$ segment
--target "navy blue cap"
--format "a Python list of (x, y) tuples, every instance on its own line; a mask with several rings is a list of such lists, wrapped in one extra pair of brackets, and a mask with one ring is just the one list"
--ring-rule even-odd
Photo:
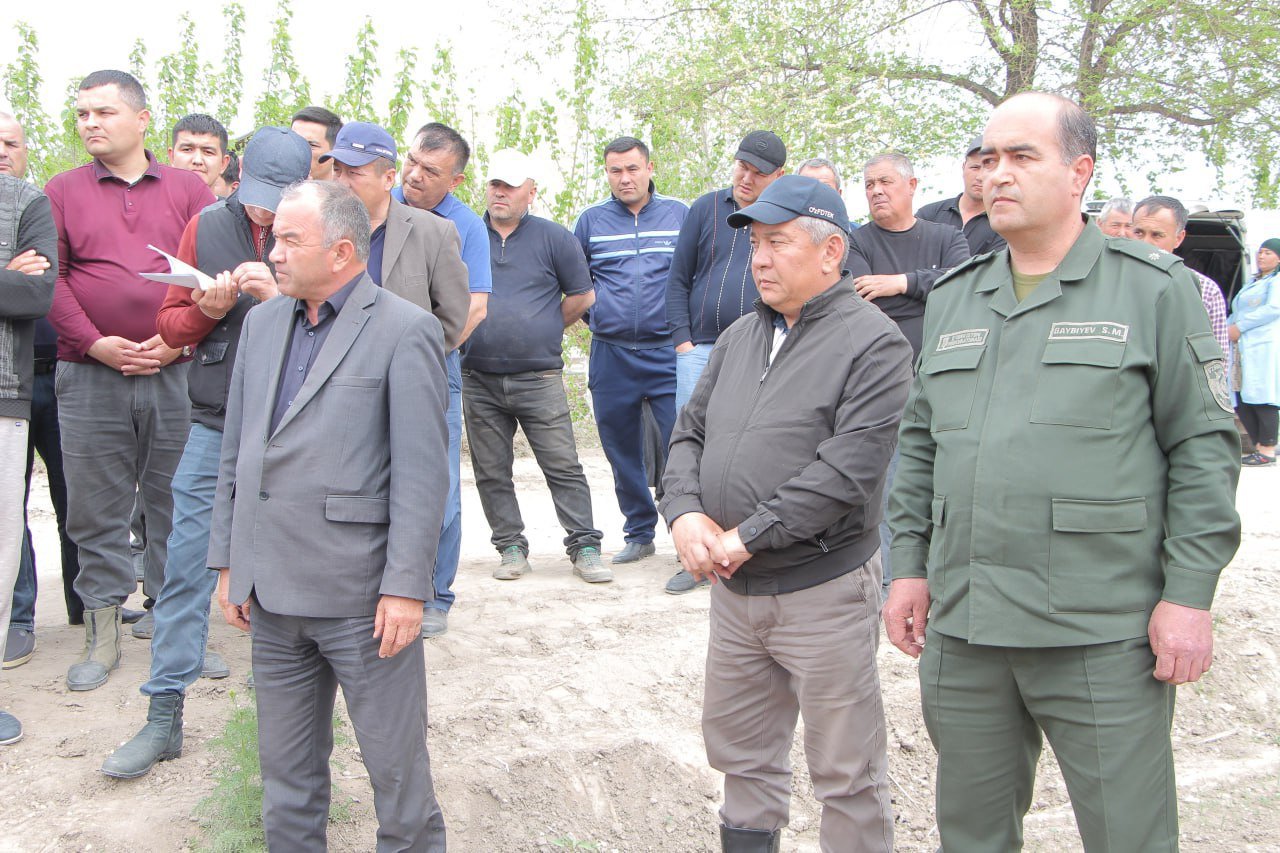
[(311, 165), (311, 150), (306, 140), (298, 134), (287, 128), (268, 126), (256, 131), (241, 156), (241, 173), (237, 196), (242, 203), (275, 212), (278, 207), (283, 190), (295, 182), (307, 179)]
[(394, 164), (397, 158), (397, 150), (394, 140), (388, 132), (378, 125), (366, 122), (349, 122), (343, 126), (337, 135), (333, 149), (319, 158), (320, 163), (333, 159), (352, 167), (360, 167), (369, 164), (380, 156)]
[(766, 224), (781, 224), (802, 216), (815, 218), (835, 224), (847, 233), (851, 230), (846, 209), (841, 197), (834, 189), (812, 178), (796, 175), (783, 175), (768, 185), (755, 202), (729, 215), (726, 220), (730, 226), (736, 228), (745, 226), (754, 221)]

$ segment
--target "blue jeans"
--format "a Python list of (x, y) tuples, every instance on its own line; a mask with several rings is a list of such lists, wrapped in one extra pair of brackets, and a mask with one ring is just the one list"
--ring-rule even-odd
[(173, 514), (162, 587), (152, 611), (155, 623), (152, 645), (151, 678), (140, 688), (143, 695), (152, 696), (166, 692), (182, 692), (200, 676), (207, 639), (211, 596), (216, 586), (217, 573), (207, 568), (207, 560), (212, 510), (218, 475), (222, 433), (201, 424), (193, 423), (180, 461), (172, 479)]
[(715, 344), (695, 344), (692, 350), (682, 353), (676, 352), (676, 379), (675, 408), (677, 416), (690, 399), (700, 377), (705, 369)]
[(462, 378), (459, 352), (455, 349), (446, 356), (446, 364), (449, 392), (447, 415), (449, 468), (449, 491), (436, 558), (433, 578), (435, 599), (426, 605), (448, 612), (455, 599), (455, 595), (450, 588), (456, 576), (460, 559), (461, 539), (460, 454), (462, 428)]

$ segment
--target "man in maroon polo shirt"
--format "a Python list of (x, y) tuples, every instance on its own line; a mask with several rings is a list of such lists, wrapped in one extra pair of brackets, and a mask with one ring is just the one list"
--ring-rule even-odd
[(150, 116), (141, 84), (126, 72), (96, 71), (81, 82), (75, 104), (78, 131), (93, 162), (53, 177), (46, 186), (58, 232), (59, 270), (50, 320), (59, 336), (56, 382), (65, 472), (68, 485), (68, 532), (79, 548), (80, 572), (74, 585), (85, 605), (86, 647), (80, 659), (68, 670), (67, 683), (70, 690), (90, 690), (102, 685), (120, 660), (120, 608), (136, 584), (130, 558), (128, 508), (138, 493), (148, 528), (144, 590), (151, 599), (159, 595), (172, 513), (171, 478), (183, 450), (190, 413), (186, 382), (187, 358), (161, 341), (155, 319), (167, 289), (138, 276), (142, 272), (168, 272), (167, 262), (149, 244), (175, 255), (187, 221), (215, 199), (206, 184), (193, 173), (161, 165), (143, 143)]

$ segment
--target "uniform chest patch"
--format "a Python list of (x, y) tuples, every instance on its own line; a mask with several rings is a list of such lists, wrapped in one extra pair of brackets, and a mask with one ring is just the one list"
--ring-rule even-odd
[(1054, 322), (1049, 333), (1048, 340), (1075, 340), (1080, 339), (1107, 340), (1122, 343), (1127, 341), (1130, 327), (1125, 324), (1103, 321), (1093, 322)]
[(1231, 404), (1231, 394), (1224, 359), (1216, 359), (1204, 364), (1204, 369), (1209, 387), (1217, 404), (1226, 412), (1233, 413), (1234, 409)]
[(935, 352), (940, 352), (961, 348), (985, 346), (989, 329), (969, 329), (944, 334), (939, 337)]

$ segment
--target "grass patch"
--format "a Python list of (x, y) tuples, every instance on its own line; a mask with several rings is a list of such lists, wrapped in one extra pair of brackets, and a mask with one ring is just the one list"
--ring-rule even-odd
[[(195, 813), (206, 836), (196, 848), (203, 853), (264, 853), (267, 849), (261, 815), (263, 792), (259, 759), (256, 703), (239, 704), (233, 690), (230, 695), (233, 711), (220, 736), (211, 741), (209, 745), (217, 760), (214, 789), (197, 804)], [(332, 790), (329, 823), (352, 821), (349, 797), (339, 796), (336, 787)], [(345, 747), (353, 741), (344, 724), (335, 713), (333, 721), (335, 747)]]

